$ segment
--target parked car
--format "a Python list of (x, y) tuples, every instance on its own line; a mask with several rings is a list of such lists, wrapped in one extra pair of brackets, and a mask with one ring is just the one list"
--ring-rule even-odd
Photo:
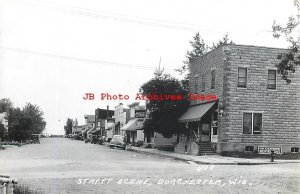
[(40, 144), (40, 140), (39, 139), (40, 135), (38, 134), (31, 134), (30, 139), (30, 141), (31, 143)]
[(88, 138), (85, 138), (84, 141), (86, 143), (90, 143), (92, 139)]
[(83, 136), (81, 134), (77, 134), (77, 137), (76, 135), (75, 140), (83, 140)]
[(110, 142), (109, 147), (112, 148), (116, 148), (114, 147), (121, 148), (124, 150), (125, 150), (126, 146), (125, 137), (120, 135), (114, 135), (111, 141)]
[(91, 143), (94, 144), (98, 144), (99, 143), (99, 139), (97, 135), (92, 135), (91, 138)]

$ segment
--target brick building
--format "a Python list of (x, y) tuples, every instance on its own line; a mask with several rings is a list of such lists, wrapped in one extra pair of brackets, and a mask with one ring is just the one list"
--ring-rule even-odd
[[(300, 72), (298, 67), (295, 74), (291, 78), (292, 82), (288, 84), (278, 75), (275, 65), (279, 62), (277, 58), (278, 54), (287, 51), (284, 49), (239, 45), (224, 45), (191, 62), (190, 67), (190, 92), (199, 96), (199, 100), (192, 100), (190, 108), (179, 118), (179, 122), (183, 123), (187, 131), (187, 135), (183, 135), (179, 138), (179, 142), (175, 147), (175, 152), (186, 153), (196, 155), (214, 152), (213, 147), (218, 153), (231, 152), (257, 152), (261, 153), (265, 151), (267, 153), (272, 149), (281, 153), (299, 152), (300, 142)], [(214, 99), (210, 102), (203, 100), (205, 95), (215, 95), (218, 99)]]
[(108, 118), (112, 118), (113, 114), (114, 116), (114, 112), (113, 110), (109, 110), (109, 106), (107, 106), (107, 109), (103, 109), (97, 108), (95, 111), (95, 129), (92, 133), (102, 136), (104, 136), (106, 135), (105, 126), (105, 122)]

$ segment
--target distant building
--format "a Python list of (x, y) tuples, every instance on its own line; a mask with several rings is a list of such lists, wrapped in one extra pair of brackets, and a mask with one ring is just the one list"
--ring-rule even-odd
[(114, 135), (124, 135), (125, 133), (125, 131), (121, 130), (123, 131), (119, 130), (129, 121), (130, 111), (129, 109), (123, 107), (125, 106), (121, 103), (119, 105), (115, 107), (115, 110), (113, 118), (115, 119), (115, 124), (113, 132)]
[[(190, 92), (199, 96), (198, 100), (191, 100), (191, 106), (179, 119), (185, 129), (188, 135), (181, 135), (178, 143), (175, 147), (176, 152), (192, 154), (197, 155), (211, 153), (214, 149), (218, 153), (233, 152), (264, 153), (270, 153), (270, 150), (274, 150), (279, 153), (284, 153), (299, 152), (300, 142), (300, 72), (298, 67), (295, 73), (290, 79), (293, 81), (289, 84), (281, 78), (276, 69), (275, 65), (279, 63), (277, 55), (286, 51), (285, 49), (269, 48), (265, 47), (238, 45), (224, 45), (191, 62), (190, 67), (189, 81), (190, 85)], [(214, 95), (218, 98), (211, 98), (209, 103), (204, 98)]]
[(113, 110), (109, 110), (109, 106), (107, 106), (107, 109), (103, 109), (97, 108), (95, 111), (95, 130), (91, 132), (94, 134), (97, 134), (101, 136), (105, 136), (105, 122), (107, 118), (112, 118), (114, 114), (114, 112)]
[(84, 126), (72, 126), (72, 134), (81, 134), (84, 128)]
[(111, 140), (113, 136), (113, 132), (115, 124), (115, 119), (113, 118), (107, 118), (105, 121), (105, 129), (104, 133), (105, 139), (106, 141), (110, 141)]
[(130, 114), (129, 117), (130, 119), (128, 123), (121, 128), (121, 131), (124, 131), (126, 135), (126, 140), (128, 143), (132, 143), (134, 145), (143, 145), (144, 139), (143, 123), (144, 123), (146, 116), (146, 108), (145, 106), (141, 106), (140, 107), (139, 102), (135, 102), (128, 105)]
[(8, 114), (5, 112), (1, 113), (0, 114), (0, 125), (1, 123), (4, 127), (5, 131), (5, 133), (8, 133), (8, 127), (9, 129), (8, 124), (8, 119), (7, 118)]
[(84, 115), (85, 120), (85, 124), (84, 129), (82, 133), (83, 133), (83, 137), (86, 138), (90, 138), (92, 134), (91, 133), (92, 130), (95, 129), (95, 115)]

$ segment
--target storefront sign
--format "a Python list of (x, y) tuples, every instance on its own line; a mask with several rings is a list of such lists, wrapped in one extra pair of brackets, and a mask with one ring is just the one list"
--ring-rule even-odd
[(258, 147), (258, 153), (261, 154), (271, 154), (272, 149), (273, 150), (275, 154), (282, 154), (282, 148), (280, 147)]
[(146, 118), (146, 110), (135, 110), (135, 118)]

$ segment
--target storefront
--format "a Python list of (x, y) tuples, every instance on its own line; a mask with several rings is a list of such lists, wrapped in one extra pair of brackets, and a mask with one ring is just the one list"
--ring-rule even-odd
[(218, 140), (218, 111), (217, 113), (218, 106), (218, 102), (213, 102), (192, 106), (180, 117), (178, 121), (183, 124), (185, 133), (181, 134), (178, 139), (179, 142), (175, 145), (175, 152), (191, 154), (193, 155), (210, 154), (215, 153), (216, 144)]

